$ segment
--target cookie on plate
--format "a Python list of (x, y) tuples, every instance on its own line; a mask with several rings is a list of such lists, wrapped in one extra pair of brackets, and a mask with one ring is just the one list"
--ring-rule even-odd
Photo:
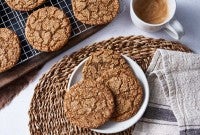
[(92, 54), (85, 63), (82, 71), (83, 75), (83, 78), (86, 79), (90, 78), (91, 79), (96, 79), (100, 77), (104, 72), (110, 69), (123, 68), (129, 68), (129, 66), (124, 58), (118, 53), (112, 50), (104, 49), (99, 51), (98, 51)]
[(84, 80), (80, 82), (71, 87), (69, 91), (65, 93), (64, 102), (64, 108), (66, 115), (66, 116), (70, 122), (80, 127), (85, 128), (96, 128), (108, 121), (112, 114), (114, 110), (114, 100), (112, 94), (108, 88), (104, 85), (100, 83), (98, 83), (92, 80)]
[(138, 112), (143, 100), (143, 90), (138, 80), (129, 67), (126, 69), (111, 69), (103, 73), (102, 77), (96, 80), (103, 82), (110, 90), (111, 90), (114, 97), (115, 103), (115, 110), (112, 116), (112, 119), (115, 121), (123, 121), (128, 119)]
[(0, 28), (0, 72), (2, 72), (7, 70), (11, 68), (16, 64), (19, 59), (21, 50), (20, 47), (20, 42), (17, 35), (12, 30), (5, 28)]
[(47, 0), (5, 0), (9, 7), (15, 10), (22, 11), (29, 11), (39, 6), (45, 2)]
[(119, 5), (119, 0), (72, 0), (72, 5), (74, 14), (77, 19), (82, 22), (86, 24), (95, 25), (105, 24), (112, 21), (115, 17), (117, 14), (119, 10), (120, 4)]
[(42, 8), (38, 10), (33, 12), (28, 18), (26, 23), (25, 34), (28, 41), (32, 47), (36, 49), (41, 51), (48, 52), (56, 51), (60, 49), (65, 46), (69, 38), (71, 33), (71, 29), (70, 22), (68, 18), (63, 11), (57, 8), (52, 6), (53, 7), (48, 7)]

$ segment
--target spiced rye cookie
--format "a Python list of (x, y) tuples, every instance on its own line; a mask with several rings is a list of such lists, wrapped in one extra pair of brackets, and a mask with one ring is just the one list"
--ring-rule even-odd
[(84, 80), (80, 82), (71, 87), (69, 91), (65, 93), (64, 102), (64, 108), (66, 115), (67, 119), (72, 123), (80, 127), (85, 128), (96, 128), (102, 125), (107, 121), (108, 121), (112, 114), (114, 110), (114, 103), (112, 94), (109, 90), (105, 85), (96, 82), (92, 80)]
[(57, 8), (52, 6), (53, 7), (48, 7), (42, 8), (38, 10), (33, 12), (28, 18), (26, 23), (25, 34), (28, 41), (32, 47), (38, 50), (46, 52), (56, 51), (60, 49), (65, 46), (70, 36), (71, 30), (70, 22), (68, 18), (63, 11)]
[(142, 103), (143, 99), (143, 91), (141, 86), (138, 80), (129, 67), (126, 69), (111, 69), (103, 73), (103, 74), (100, 79), (99, 77), (97, 80), (102, 82), (111, 90), (114, 97), (115, 103), (115, 110), (112, 116), (112, 119), (115, 121), (123, 121), (128, 119), (137, 113)]
[(85, 63), (82, 71), (83, 75), (83, 78), (86, 79), (90, 78), (91, 79), (96, 79), (102, 75), (103, 73), (109, 69), (113, 69), (120, 68), (118, 69), (125, 68), (129, 68), (129, 66), (126, 61), (121, 55), (121, 54), (116, 52), (112, 50), (107, 49), (103, 49), (101, 50), (96, 52), (91, 55)]
[(45, 2), (47, 0), (5, 0), (6, 2), (9, 6), (11, 8), (15, 10), (22, 11), (29, 11), (39, 6)]
[(120, 5), (118, 0), (72, 0), (72, 5), (74, 14), (77, 19), (82, 22), (86, 24), (95, 25), (105, 24), (112, 21), (115, 17), (117, 14), (119, 10)]
[(21, 53), (20, 46), (20, 42), (17, 35), (13, 31), (6, 28), (0, 28), (0, 72), (6, 71), (7, 70), (13, 67), (17, 62), (20, 56), (20, 51)]

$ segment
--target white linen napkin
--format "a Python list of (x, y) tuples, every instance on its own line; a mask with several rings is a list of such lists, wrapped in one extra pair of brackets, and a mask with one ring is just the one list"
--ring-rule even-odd
[(135, 126), (133, 133), (135, 135), (178, 135), (176, 134), (185, 135), (200, 135), (200, 55), (198, 54), (188, 53), (173, 51), (158, 49), (155, 54), (149, 67), (147, 71), (147, 77), (149, 82), (150, 90), (150, 101), (147, 109), (143, 117)]

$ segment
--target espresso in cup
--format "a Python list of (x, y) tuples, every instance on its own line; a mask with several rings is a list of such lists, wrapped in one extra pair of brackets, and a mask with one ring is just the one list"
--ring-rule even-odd
[(135, 2), (133, 6), (135, 13), (140, 19), (147, 23), (154, 24), (158, 24), (162, 23), (166, 20), (167, 20), (169, 14), (168, 3), (167, 1), (169, 0), (135, 0)]

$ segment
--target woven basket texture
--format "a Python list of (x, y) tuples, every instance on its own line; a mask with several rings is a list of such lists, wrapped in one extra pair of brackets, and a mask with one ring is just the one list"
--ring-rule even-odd
[[(111, 49), (120, 53), (128, 56), (135, 60), (142, 68), (145, 72), (149, 65), (156, 49), (160, 48), (164, 49), (188, 52), (192, 51), (178, 42), (167, 41), (163, 39), (155, 39), (149, 38), (142, 36), (130, 36), (128, 37), (122, 37), (112, 38), (101, 42), (95, 43), (80, 50), (74, 53), (69, 56), (66, 56), (60, 61), (53, 66), (48, 73), (44, 74), (40, 81), (37, 85), (34, 92), (29, 111), (29, 115), (30, 119), (29, 123), (30, 133), (33, 135), (101, 135), (88, 129), (79, 128), (73, 125), (66, 119), (65, 114), (63, 108), (63, 101), (64, 95), (66, 91), (69, 78), (72, 72), (77, 65), (83, 60), (89, 56), (94, 52), (103, 49)], [(134, 125), (132, 127), (118, 134), (119, 135), (130, 135), (132, 130), (134, 129)]]

